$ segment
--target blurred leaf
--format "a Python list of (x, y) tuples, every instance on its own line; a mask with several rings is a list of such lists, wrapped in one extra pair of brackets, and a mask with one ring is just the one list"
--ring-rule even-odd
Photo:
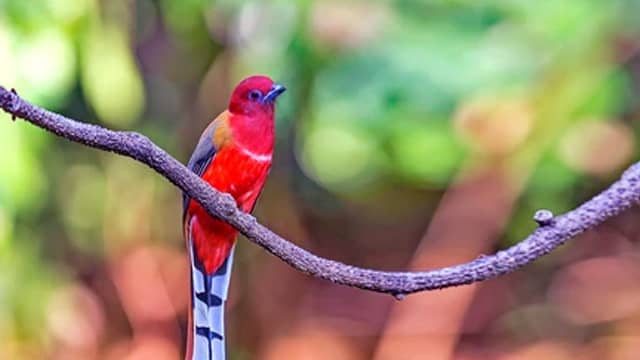
[(0, 204), (11, 212), (18, 211), (24, 211), (29, 208), (38, 208), (44, 204), (39, 203), (46, 194), (46, 184), (35, 154), (30, 144), (33, 138), (25, 136), (25, 125), (12, 122), (9, 115), (2, 113), (0, 117), (0, 155), (0, 179)]
[(566, 191), (574, 187), (578, 181), (583, 180), (579, 174), (567, 166), (564, 162), (560, 160), (555, 152), (551, 152), (543, 158), (535, 169), (530, 180), (529, 191), (535, 194), (540, 193), (554, 192), (559, 193)]
[(88, 101), (93, 107), (99, 117), (112, 126), (127, 127), (140, 116), (144, 106), (144, 90), (142, 81), (132, 54), (126, 31), (114, 24), (106, 24), (96, 23), (89, 26), (82, 42), (82, 79), (83, 89)]
[(5, 24), (0, 17), (0, 81), (4, 87), (16, 87), (18, 83), (16, 83), (18, 76), (16, 75), (17, 61), (15, 54), (14, 45), (16, 43), (15, 32), (6, 24)]
[(61, 22), (66, 24), (74, 22), (80, 19), (92, 9), (95, 0), (47, 0), (47, 6), (53, 16)]
[(62, 216), (69, 232), (71, 241), (80, 249), (89, 252), (102, 251), (102, 238), (101, 233), (103, 222), (105, 206), (105, 196), (106, 186), (104, 176), (95, 166), (87, 165), (77, 165), (66, 172), (66, 177), (62, 183), (62, 187), (57, 192), (62, 205)]
[(29, 30), (40, 27), (41, 25), (46, 23), (48, 14), (47, 9), (47, 5), (45, 1), (13, 1), (5, 0), (0, 2), (0, 14), (8, 20), (14, 27)]
[(602, 80), (595, 88), (592, 95), (576, 110), (576, 115), (582, 117), (598, 117), (616, 115), (624, 111), (630, 98), (632, 92), (630, 79), (628, 74), (623, 68), (613, 68)]
[(12, 323), (15, 340), (35, 337), (40, 341), (44, 341), (48, 334), (43, 329), (45, 307), (41, 306), (46, 302), (49, 293), (57, 284), (57, 273), (53, 271), (45, 271), (50, 267), (37, 254), (36, 248), (39, 241), (31, 237), (19, 237), (14, 241), (15, 245), (10, 253), (0, 253), (0, 272), (6, 276), (0, 277), (0, 305), (0, 324), (4, 320)]
[(177, 30), (181, 32), (187, 32), (195, 30), (196, 27), (202, 25), (202, 13), (212, 2), (209, 0), (189, 0), (181, 1), (163, 0), (159, 2), (164, 10), (165, 20)]
[(454, 136), (448, 124), (436, 123), (428, 123), (423, 125), (416, 124), (411, 127), (404, 128), (391, 138), (391, 144), (393, 155), (392, 159), (401, 176), (412, 182), (420, 184), (431, 184), (444, 187), (451, 179), (462, 162), (465, 153), (464, 149)]
[(61, 104), (70, 90), (75, 79), (76, 63), (73, 45), (67, 34), (53, 27), (39, 29), (39, 31), (21, 38), (16, 53), (16, 63), (19, 69), (20, 83), (19, 87), (22, 93), (31, 101), (47, 108), (55, 108)]
[(357, 189), (361, 185), (371, 182), (378, 176), (381, 163), (381, 153), (373, 138), (365, 132), (343, 124), (334, 124), (309, 131), (305, 137), (301, 155), (302, 164), (308, 175), (327, 187), (337, 190)]
[(609, 21), (615, 21), (616, 13), (620, 3), (616, 1), (578, 0), (561, 1), (547, 1), (533, 2), (521, 1), (508, 2), (515, 20), (521, 21), (524, 28), (548, 44), (565, 48), (570, 47), (578, 48), (586, 45), (592, 40), (594, 35), (602, 34), (605, 26), (609, 26)]

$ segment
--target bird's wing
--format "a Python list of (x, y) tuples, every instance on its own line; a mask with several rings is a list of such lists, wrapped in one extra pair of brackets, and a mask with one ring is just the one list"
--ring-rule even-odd
[[(228, 131), (223, 131), (228, 128), (228, 121), (229, 113), (226, 111), (220, 114), (217, 118), (210, 123), (201, 136), (198, 143), (195, 148), (190, 159), (187, 164), (187, 167), (198, 176), (202, 176), (209, 165), (210, 165), (218, 150), (227, 140), (223, 137), (228, 135)], [(190, 198), (186, 193), (183, 193), (183, 222), (185, 219), (186, 213), (189, 206)]]

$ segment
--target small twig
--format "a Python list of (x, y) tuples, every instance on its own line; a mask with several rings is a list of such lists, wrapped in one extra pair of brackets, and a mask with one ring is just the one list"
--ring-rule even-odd
[(595, 226), (640, 202), (640, 162), (625, 171), (621, 178), (601, 193), (577, 208), (557, 217), (547, 211), (538, 212), (534, 219), (541, 225), (523, 241), (507, 249), (490, 256), (481, 256), (471, 262), (424, 272), (388, 272), (359, 268), (316, 256), (286, 240), (257, 222), (254, 217), (239, 210), (230, 195), (218, 192), (143, 135), (133, 132), (112, 131), (99, 126), (81, 123), (32, 105), (21, 98), (13, 91), (0, 87), (0, 108), (13, 116), (18, 117), (67, 139), (92, 147), (131, 157), (151, 167), (193, 198), (200, 202), (209, 213), (226, 221), (251, 240), (301, 272), (336, 283), (389, 294), (401, 299), (404, 295), (421, 291), (444, 288), (486, 280), (515, 270), (548, 253), (569, 239)]

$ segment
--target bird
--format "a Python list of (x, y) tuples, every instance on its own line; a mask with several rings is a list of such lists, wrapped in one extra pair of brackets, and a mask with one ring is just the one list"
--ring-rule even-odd
[[(275, 136), (275, 101), (287, 88), (264, 75), (255, 75), (246, 78), (237, 85), (231, 94), (227, 109), (215, 118), (204, 130), (186, 166), (218, 191), (228, 193), (234, 198), (240, 210), (251, 213), (262, 190), (271, 167)], [(231, 225), (209, 214), (198, 202), (183, 193), (183, 227), (190, 267), (191, 297), (188, 320), (186, 360), (221, 360), (225, 358), (224, 304), (227, 298), (235, 243), (238, 233)]]

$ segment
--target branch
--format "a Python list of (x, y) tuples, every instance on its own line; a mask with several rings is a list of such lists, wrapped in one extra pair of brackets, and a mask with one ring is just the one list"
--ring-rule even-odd
[(0, 86), (0, 107), (14, 118), (18, 117), (67, 139), (95, 148), (116, 153), (130, 157), (149, 166), (200, 203), (211, 214), (229, 223), (249, 239), (301, 272), (336, 283), (378, 292), (391, 294), (399, 298), (412, 293), (478, 282), (511, 272), (548, 253), (568, 240), (635, 205), (640, 203), (640, 162), (625, 171), (621, 178), (601, 193), (577, 208), (557, 217), (545, 210), (538, 211), (534, 217), (540, 226), (523, 241), (507, 249), (490, 256), (482, 256), (468, 263), (422, 272), (390, 272), (359, 268), (319, 257), (291, 243), (257, 222), (254, 217), (239, 210), (230, 195), (218, 192), (143, 135), (133, 132), (113, 131), (99, 126), (78, 122), (35, 106), (20, 98), (13, 90), (9, 91)]

